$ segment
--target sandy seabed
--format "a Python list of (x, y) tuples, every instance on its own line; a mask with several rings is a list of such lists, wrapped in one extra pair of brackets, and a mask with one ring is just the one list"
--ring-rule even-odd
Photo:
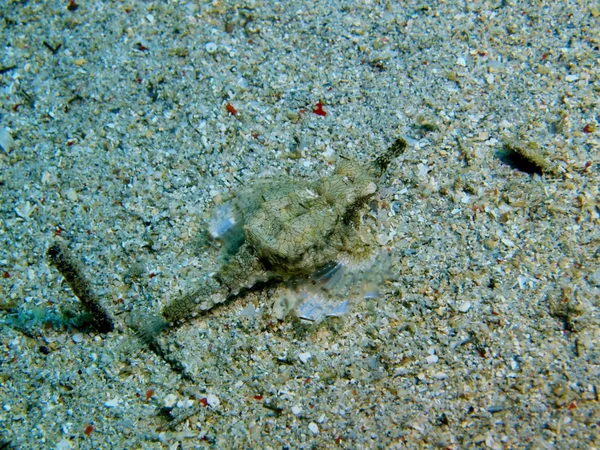
[[(146, 449), (239, 448), (256, 449), (387, 448), (592, 449), (600, 447), (600, 314), (600, 202), (599, 183), (600, 7), (593, 2), (567, 1), (285, 1), (4, 1), (0, 6), (0, 435), (0, 449)], [(351, 296), (348, 314), (306, 326), (291, 314), (280, 320), (272, 310), (289, 287), (268, 285), (160, 334), (161, 355), (137, 341), (129, 326), (195, 286), (220, 267), (219, 252), (205, 237), (213, 205), (269, 177), (284, 175), (297, 180), (327, 177), (342, 157), (365, 162), (379, 155), (400, 135), (411, 144), (404, 154), (391, 164), (364, 216), (391, 267), (372, 263), (364, 278), (376, 282), (378, 295)], [(67, 246), (114, 321), (115, 330), (102, 335), (82, 319), (81, 304), (45, 254), (56, 240)]]

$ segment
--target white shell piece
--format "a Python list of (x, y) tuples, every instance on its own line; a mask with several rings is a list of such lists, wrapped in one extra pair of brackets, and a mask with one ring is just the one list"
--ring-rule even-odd
[(11, 150), (14, 145), (14, 141), (9, 131), (4, 128), (0, 128), (0, 147), (3, 151), (7, 153), (11, 151)]

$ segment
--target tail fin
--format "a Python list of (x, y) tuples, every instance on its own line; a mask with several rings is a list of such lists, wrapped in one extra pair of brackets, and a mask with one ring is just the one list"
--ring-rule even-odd
[(156, 336), (168, 326), (168, 322), (159, 316), (155, 316), (136, 321), (131, 327), (134, 328), (136, 337), (149, 346), (154, 346)]

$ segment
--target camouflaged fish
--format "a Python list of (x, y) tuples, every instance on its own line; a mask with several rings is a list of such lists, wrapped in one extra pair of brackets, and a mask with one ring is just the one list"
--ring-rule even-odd
[[(220, 207), (208, 230), (212, 237), (222, 242), (228, 257), (218, 272), (193, 291), (172, 300), (162, 309), (160, 317), (148, 322), (138, 333), (143, 339), (151, 339), (167, 325), (191, 318), (260, 283), (304, 279), (325, 285), (335, 279), (340, 260), (360, 257), (369, 253), (370, 247), (359, 234), (361, 214), (367, 201), (377, 192), (377, 184), (392, 160), (404, 152), (407, 145), (405, 139), (397, 139), (387, 151), (369, 163), (362, 164), (346, 159), (341, 160), (332, 174), (317, 181), (300, 181), (288, 179), (263, 180), (254, 185), (251, 190), (243, 191)], [(309, 299), (301, 308), (307, 318), (313, 317), (316, 309), (323, 308)], [(345, 306), (337, 304), (325, 312), (335, 316)]]

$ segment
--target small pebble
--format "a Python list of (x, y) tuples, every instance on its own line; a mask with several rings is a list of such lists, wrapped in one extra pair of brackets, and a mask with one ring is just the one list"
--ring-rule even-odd
[(206, 400), (209, 406), (213, 407), (214, 408), (218, 406), (219, 406), (220, 402), (219, 398), (216, 396), (212, 394), (210, 394), (206, 396)]
[(73, 448), (73, 447), (70, 442), (66, 439), (63, 439), (59, 442), (58, 442), (55, 448), (57, 450), (69, 450)]
[(505, 244), (508, 247), (514, 247), (516, 244), (511, 240), (507, 238), (501, 238), (501, 242)]
[(105, 402), (104, 404), (106, 407), (113, 408), (119, 405), (119, 398), (117, 397), (115, 397)]
[(169, 394), (164, 398), (163, 403), (163, 405), (168, 408), (172, 408), (174, 406), (177, 401), (177, 397), (173, 394)]
[(17, 215), (23, 219), (27, 220), (35, 210), (37, 207), (36, 205), (32, 205), (29, 201), (25, 201), (27, 202), (21, 203), (19, 207), (15, 207), (14, 210)]
[(52, 180), (52, 176), (48, 171), (44, 171), (42, 175), (42, 180), (41, 178), (42, 184), (49, 184)]
[(465, 313), (471, 308), (472, 304), (471, 302), (465, 301), (467, 302), (462, 302), (462, 303), (458, 305), (458, 311), (464, 313)]
[(11, 150), (14, 144), (14, 141), (11, 134), (4, 128), (0, 128), (0, 146), (3, 151), (7, 153)]
[(68, 189), (65, 194), (66, 194), (66, 196), (70, 201), (75, 202), (78, 200), (78, 196), (77, 192), (73, 189)]
[(307, 361), (313, 356), (308, 352), (305, 352), (298, 354), (298, 357), (302, 363), (307, 363)]
[(72, 338), (73, 342), (78, 343), (82, 342), (83, 340), (83, 334), (81, 333), (77, 333), (72, 336)]
[(205, 47), (206, 51), (210, 54), (214, 54), (215, 53), (217, 49), (217, 45), (215, 43), (211, 42), (210, 42), (205, 45)]
[(436, 355), (431, 355), (426, 358), (426, 362), (429, 364), (433, 364), (438, 362), (439, 361), (439, 357)]
[(309, 430), (314, 434), (318, 434), (319, 433), (319, 429), (317, 424), (313, 422), (311, 422), (308, 426)]
[(248, 88), (248, 84), (247, 80), (243, 77), (239, 77), (237, 81), (238, 86), (243, 89), (244, 89)]
[(192, 406), (194, 402), (193, 400), (189, 399), (184, 399), (186, 400), (181, 400), (176, 403), (176, 406), (179, 408), (188, 408)]
[(296, 405), (293, 405), (291, 409), (292, 413), (297, 416), (298, 415), (302, 412), (302, 408), (300, 406)]

